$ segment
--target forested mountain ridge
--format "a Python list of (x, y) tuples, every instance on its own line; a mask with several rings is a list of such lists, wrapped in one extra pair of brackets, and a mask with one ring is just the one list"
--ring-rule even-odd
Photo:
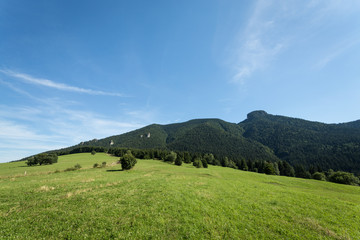
[(196, 119), (185, 122), (165, 125), (153, 124), (124, 134), (112, 136), (99, 140), (84, 142), (70, 148), (86, 146), (99, 146), (107, 148), (113, 148), (158, 149), (204, 153), (212, 153), (220, 157), (228, 157), (236, 161), (243, 159), (252, 161), (261, 160), (274, 162), (280, 159), (289, 162), (292, 166), (301, 165), (310, 170), (341, 170), (360, 174), (360, 120), (348, 123), (334, 124), (329, 124), (282, 116), (272, 115), (262, 111), (255, 111), (247, 114), (247, 119), (237, 124), (228, 122), (218, 119)]
[(338, 124), (328, 124), (281, 116), (272, 115), (262, 111), (257, 111), (249, 113), (247, 119), (238, 124), (244, 129), (244, 137), (257, 141), (272, 149), (277, 157), (288, 162), (293, 165), (301, 164), (308, 167), (319, 167), (323, 169), (333, 169), (359, 173), (360, 171), (360, 130), (359, 125), (360, 121)]
[(226, 156), (235, 159), (239, 159), (243, 158), (249, 160), (261, 159), (267, 161), (274, 161), (279, 160), (273, 153), (271, 149), (255, 141), (243, 137), (244, 129), (237, 124), (228, 122), (218, 119), (196, 119), (185, 122), (165, 125), (153, 124), (124, 134), (113, 136), (99, 140), (95, 139), (72, 147), (91, 146), (132, 148), (141, 149), (162, 149), (193, 152), (204, 153), (212, 153), (221, 156)]

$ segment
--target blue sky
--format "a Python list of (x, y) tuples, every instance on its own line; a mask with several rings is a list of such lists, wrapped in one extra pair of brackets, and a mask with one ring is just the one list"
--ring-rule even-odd
[(245, 119), (248, 112), (261, 109), (270, 113), (329, 123), (345, 122), (360, 119), (359, 105), (360, 101), (360, 0), (316, 0), (312, 1), (294, 0), (270, 0), (248, 1), (244, 0), (144, 1), (92, 1), (40, 0), (36, 1), (18, 0), (0, 0), (0, 162), (15, 160), (44, 151), (73, 145), (83, 141), (119, 134), (154, 123), (164, 124), (185, 121), (196, 118), (218, 118), (237, 123)]

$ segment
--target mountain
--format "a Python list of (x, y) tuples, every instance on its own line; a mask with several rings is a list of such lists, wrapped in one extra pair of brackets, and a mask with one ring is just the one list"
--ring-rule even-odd
[(237, 124), (228, 122), (218, 119), (197, 119), (186, 122), (166, 125), (153, 124), (140, 129), (123, 134), (109, 137), (99, 140), (95, 139), (72, 147), (72, 148), (90, 146), (131, 148), (142, 149), (163, 149), (204, 153), (212, 153), (219, 156), (226, 156), (235, 159), (243, 158), (249, 160), (262, 159), (268, 161), (274, 161), (278, 160), (271, 149), (258, 142), (248, 139), (243, 136), (244, 131), (242, 127)]
[(185, 122), (165, 125), (153, 124), (140, 129), (123, 134), (109, 137), (99, 140), (94, 139), (69, 148), (70, 149), (89, 146), (95, 146), (109, 148), (117, 147), (143, 149), (162, 149), (178, 151), (185, 151), (203, 153), (212, 153), (220, 157), (228, 157), (236, 162), (242, 159), (251, 160), (262, 160), (274, 162), (280, 159), (286, 161), (294, 166), (301, 165), (311, 171), (334, 169), (360, 174), (360, 120), (348, 123), (334, 124), (328, 124), (283, 116), (272, 115), (262, 111), (255, 111), (248, 114), (246, 119), (238, 124), (228, 122), (218, 119), (196, 119)]
[(338, 124), (328, 124), (281, 116), (272, 115), (262, 111), (255, 111), (248, 114), (247, 119), (240, 123), (239, 126), (244, 129), (243, 137), (259, 142), (273, 150), (275, 155), (279, 158), (288, 162), (293, 165), (300, 164), (309, 167), (320, 166), (323, 170), (330, 169), (360, 173), (360, 121)]

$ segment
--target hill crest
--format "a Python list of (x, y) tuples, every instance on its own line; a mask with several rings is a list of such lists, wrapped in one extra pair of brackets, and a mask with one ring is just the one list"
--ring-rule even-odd
[(158, 124), (152, 124), (127, 133), (111, 136), (103, 139), (87, 141), (71, 147), (94, 146), (109, 148), (119, 147), (124, 148), (147, 149), (158, 149), (178, 151), (185, 151), (203, 153), (212, 153), (221, 157), (226, 156), (239, 162), (241, 159), (252, 160), (278, 161), (279, 159), (284, 160), (295, 166), (302, 165), (308, 168), (315, 166), (325, 169), (341, 170), (360, 174), (360, 120), (347, 123), (335, 124), (330, 124), (277, 115), (270, 114), (262, 110), (257, 110), (249, 113), (244, 121), (237, 123), (232, 123), (216, 118), (193, 119), (185, 122), (162, 125)]

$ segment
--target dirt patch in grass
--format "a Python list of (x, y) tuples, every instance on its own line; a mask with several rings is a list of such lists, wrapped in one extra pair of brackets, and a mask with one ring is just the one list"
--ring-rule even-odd
[(44, 185), (45, 186), (41, 186), (38, 190), (38, 191), (42, 191), (47, 192), (55, 189), (55, 187), (51, 187)]
[(306, 218), (298, 220), (298, 222), (306, 227), (316, 231), (323, 235), (325, 235), (332, 238), (341, 240), (346, 239), (350, 239), (349, 237), (339, 236), (333, 231), (325, 227), (321, 226), (319, 222), (315, 219), (311, 218)]

